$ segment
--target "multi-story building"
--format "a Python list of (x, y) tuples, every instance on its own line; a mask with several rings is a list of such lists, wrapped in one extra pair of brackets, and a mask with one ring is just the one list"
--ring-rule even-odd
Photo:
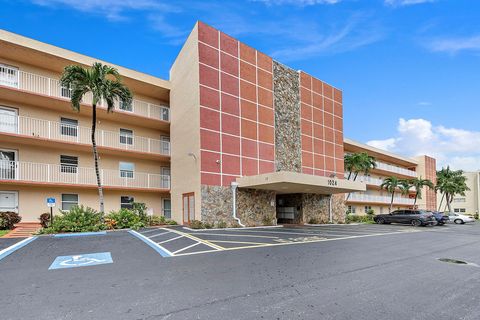
[[(195, 26), (170, 70), (170, 80), (165, 80), (117, 66), (125, 83), (135, 94), (132, 106), (116, 105), (114, 113), (107, 113), (103, 105), (99, 107), (97, 141), (100, 154), (101, 177), (105, 190), (106, 211), (129, 206), (133, 201), (146, 203), (153, 214), (163, 214), (183, 224), (194, 220), (238, 222), (247, 225), (281, 222), (343, 221), (345, 216), (345, 193), (353, 193), (349, 201), (372, 206), (376, 201), (364, 202), (356, 192), (366, 191), (366, 183), (344, 180), (344, 149), (354, 152), (355, 143), (347, 141), (344, 146), (342, 91), (302, 71), (293, 70), (251, 47), (199, 21)], [(35, 221), (42, 212), (46, 211), (45, 198), (55, 196), (61, 210), (68, 210), (74, 203), (99, 208), (90, 142), (91, 99), (86, 97), (78, 114), (71, 109), (69, 89), (58, 86), (58, 80), (64, 67), (71, 64), (90, 66), (96, 59), (0, 30), (0, 209), (19, 211), (25, 221)], [(380, 176), (395, 173), (408, 177), (416, 175), (412, 169), (420, 167), (419, 161), (393, 156), (378, 150), (368, 149), (378, 155)], [(392, 169), (390, 163), (398, 164), (398, 169)]]
[[(436, 163), (435, 159), (427, 156), (421, 156), (413, 158), (408, 158), (348, 139), (344, 139), (344, 144), (345, 152), (350, 153), (365, 152), (374, 157), (377, 161), (377, 166), (368, 175), (360, 174), (356, 179), (367, 184), (367, 191), (354, 193), (346, 196), (348, 209), (353, 214), (365, 214), (372, 209), (375, 214), (389, 213), (391, 200), (391, 194), (386, 191), (381, 189), (380, 186), (385, 178), (392, 176), (402, 179), (408, 180), (414, 178), (420, 177), (431, 180), (435, 185), (436, 181)], [(415, 201), (415, 190), (412, 188), (408, 194), (402, 194), (399, 189), (394, 196), (393, 201), (393, 209), (413, 209)], [(417, 200), (415, 207), (421, 209), (435, 210), (436, 206), (436, 198), (435, 191), (428, 188), (423, 188), (421, 198)]]
[[(455, 195), (451, 204), (452, 211), (456, 213), (471, 215), (478, 214), (480, 209), (480, 170), (475, 172), (465, 172), (463, 176), (466, 176), (466, 184), (470, 190), (465, 192), (465, 196), (459, 195)], [(440, 206), (441, 203), (441, 208), (438, 208), (442, 211), (448, 211), (447, 204), (442, 194), (438, 193), (437, 197), (437, 201)]]

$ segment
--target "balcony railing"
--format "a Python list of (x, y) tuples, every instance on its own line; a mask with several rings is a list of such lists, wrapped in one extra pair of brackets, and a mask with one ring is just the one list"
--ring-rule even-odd
[[(359, 193), (352, 193), (348, 199), (348, 202), (356, 202), (377, 203), (381, 203), (390, 204), (391, 200), (391, 196), (382, 196), (370, 195)], [(394, 197), (393, 203), (396, 204), (413, 205), (414, 203), (414, 199), (399, 197)]]
[(377, 167), (378, 169), (391, 172), (412, 177), (416, 177), (417, 175), (418, 174), (414, 171), (403, 168), (377, 161)]
[[(57, 184), (86, 185), (95, 186), (97, 185), (95, 172), (94, 168), (82, 167), (77, 167), (64, 165), (0, 160), (0, 180), (20, 181)], [(170, 189), (170, 176), (166, 175), (145, 173), (143, 172), (134, 172), (123, 178), (119, 170), (103, 169), (100, 171), (102, 184), (107, 187), (120, 187), (131, 188), (154, 189)]]
[[(91, 144), (91, 128), (78, 126), (52, 121), (21, 116), (4, 114), (0, 114), (0, 132), (13, 133), (30, 137), (41, 138), (61, 141), (74, 143)], [(106, 147), (163, 155), (170, 155), (170, 141), (149, 138), (134, 135), (130, 136), (123, 135), (117, 132), (101, 130), (96, 130), (96, 141), (97, 145)]]
[[(15, 68), (11, 68), (6, 66), (0, 65), (0, 85), (19, 89), (35, 93), (67, 100), (71, 98), (71, 91), (64, 87), (60, 86), (59, 80), (19, 70)], [(121, 111), (159, 120), (170, 121), (169, 107), (162, 106), (134, 99), (131, 106), (124, 106), (117, 102), (115, 104), (115, 109)], [(92, 103), (92, 97), (91, 93), (84, 96), (83, 103), (90, 104)], [(106, 103), (102, 102), (98, 105), (106, 108)]]

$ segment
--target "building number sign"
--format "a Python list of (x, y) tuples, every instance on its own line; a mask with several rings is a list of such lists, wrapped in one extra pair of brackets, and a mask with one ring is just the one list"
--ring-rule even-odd
[(337, 186), (338, 184), (337, 180), (333, 179), (329, 179), (327, 183), (328, 183), (329, 186)]

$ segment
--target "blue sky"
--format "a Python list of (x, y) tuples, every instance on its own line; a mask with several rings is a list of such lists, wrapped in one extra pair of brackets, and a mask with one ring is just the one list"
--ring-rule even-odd
[(427, 153), (438, 158), (439, 166), (448, 165), (468, 170), (480, 169), (480, 71), (480, 1), (456, 0), (278, 0), (236, 1), (90, 0), (0, 0), (2, 11), (1, 28), (117, 64), (168, 79), (169, 69), (196, 20), (201, 20), (272, 56), (276, 59), (296, 69), (301, 69), (342, 89), (344, 93), (345, 134), (350, 138), (408, 156)]

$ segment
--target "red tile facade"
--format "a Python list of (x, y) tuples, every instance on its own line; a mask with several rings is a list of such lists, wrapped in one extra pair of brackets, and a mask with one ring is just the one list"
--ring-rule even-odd
[(205, 24), (198, 22), (200, 90), (201, 166), (201, 183), (209, 185), (220, 185), (227, 186), (239, 176), (254, 175), (275, 171), (274, 160), (275, 151), (274, 140), (273, 77), (272, 73), (273, 63), (271, 58), (227, 35)]
[[(431, 157), (425, 156), (425, 173), (426, 175), (425, 179), (428, 179), (433, 182), (434, 185), (436, 185), (436, 159)], [(429, 210), (433, 210), (433, 211), (437, 210), (437, 199), (435, 190), (432, 190), (428, 188), (426, 188), (425, 192), (424, 190), (426, 202), (426, 209)]]
[(339, 90), (303, 72), (300, 72), (300, 99), (301, 103), (300, 110), (301, 115), (302, 155), (302, 172), (322, 176), (330, 176), (334, 174), (341, 180), (344, 176), (343, 124), (342, 92)]

